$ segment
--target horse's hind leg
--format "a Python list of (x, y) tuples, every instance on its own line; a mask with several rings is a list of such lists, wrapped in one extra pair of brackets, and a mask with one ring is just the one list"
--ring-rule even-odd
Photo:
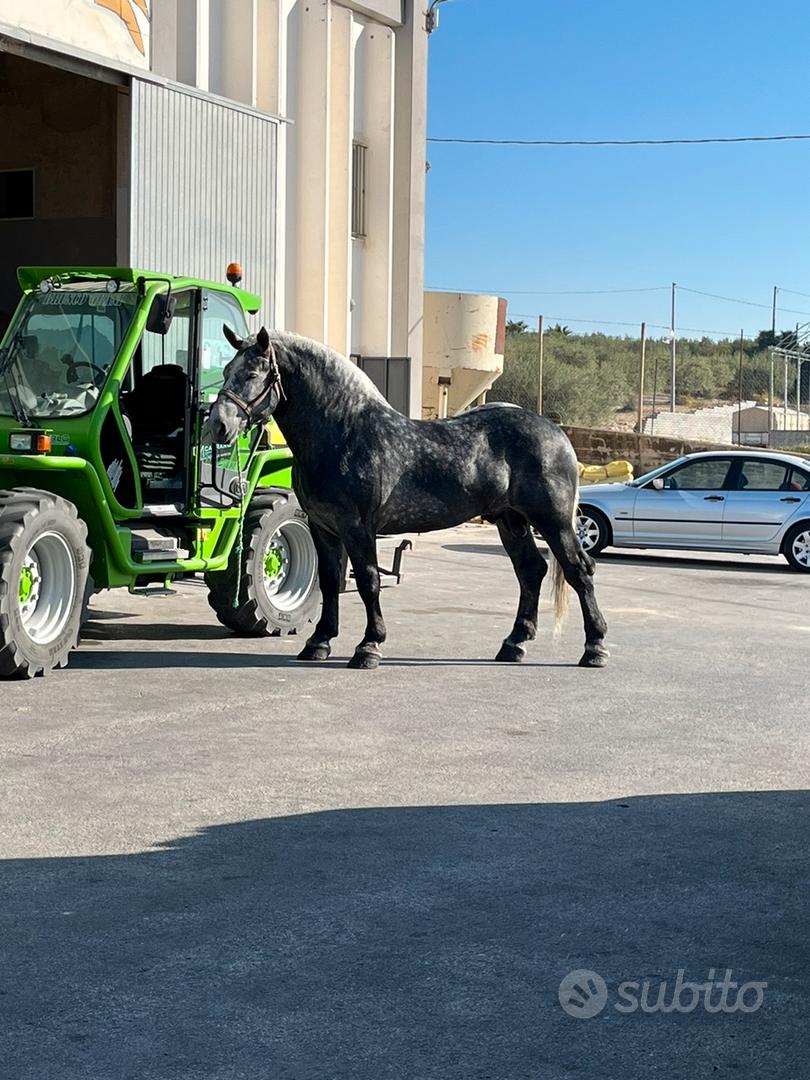
[(585, 631), (585, 651), (579, 662), (582, 667), (604, 667), (609, 656), (605, 643), (607, 624), (597, 604), (593, 582), (594, 562), (583, 550), (572, 525), (568, 523), (561, 527), (551, 525), (546, 521), (534, 523), (542, 533), (566, 580), (579, 596)]
[(297, 659), (304, 661), (325, 661), (331, 653), (331, 640), (338, 634), (339, 620), (339, 598), (341, 579), (342, 543), (339, 538), (310, 522), (310, 529), (318, 558), (318, 572), (322, 603), (321, 615), (312, 634)]
[(537, 627), (539, 599), (541, 584), (548, 568), (546, 561), (538, 550), (528, 523), (521, 515), (510, 509), (497, 522), (500, 538), (512, 562), (520, 587), (520, 595), (517, 616), (511, 633), (504, 641), (496, 657), (498, 662), (519, 662), (525, 655), (524, 643), (535, 638)]

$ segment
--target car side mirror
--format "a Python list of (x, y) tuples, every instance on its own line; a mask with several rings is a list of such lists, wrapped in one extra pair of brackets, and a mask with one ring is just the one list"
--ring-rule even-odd
[(665, 490), (665, 482), (664, 478), (660, 477), (655, 477), (652, 482), (652, 487), (657, 491), (661, 491)]
[(147, 331), (163, 336), (167, 334), (172, 322), (176, 305), (176, 297), (169, 294), (159, 294), (154, 297), (147, 319), (146, 327)]

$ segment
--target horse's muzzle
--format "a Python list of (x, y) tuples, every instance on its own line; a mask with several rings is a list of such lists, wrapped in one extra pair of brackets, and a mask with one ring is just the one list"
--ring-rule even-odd
[(210, 423), (212, 439), (217, 445), (232, 445), (239, 436), (242, 423), (242, 417), (235, 404), (219, 399), (213, 405), (210, 415)]

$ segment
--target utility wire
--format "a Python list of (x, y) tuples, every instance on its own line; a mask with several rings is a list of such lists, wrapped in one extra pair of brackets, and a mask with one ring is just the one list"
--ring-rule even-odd
[[(548, 315), (546, 319), (564, 324), (571, 323), (580, 323), (592, 325), (602, 325), (623, 326), (639, 328), (641, 320), (634, 322), (622, 322), (607, 320), (574, 318), (554, 315)], [(690, 333), (713, 334), (720, 335), (732, 339), (739, 339), (739, 330), (725, 330), (684, 327), (676, 327), (676, 333), (681, 331)], [(509, 312), (509, 316), (513, 319), (531, 319), (536, 322), (540, 315), (533, 314), (522, 314)], [(647, 327), (653, 329), (660, 329), (668, 332), (672, 330), (668, 325), (648, 323)], [(547, 333), (554, 328), (547, 328)], [(753, 338), (755, 334), (749, 335)]]
[(698, 138), (649, 139), (598, 139), (594, 140), (574, 139), (559, 140), (547, 139), (502, 139), (480, 138), (450, 138), (428, 137), (427, 142), (438, 144), (512, 146), (639, 146), (728, 144), (803, 141), (810, 140), (810, 134)]
[[(599, 295), (633, 293), (644, 293), (670, 290), (670, 285), (654, 287), (618, 289), (579, 290), (460, 290), (467, 292), (473, 291), (478, 294), (492, 295), (496, 294), (508, 296), (523, 295), (527, 296), (542, 295)], [(427, 286), (428, 291), (453, 292), (459, 292), (459, 289), (446, 289), (434, 286)]]
[[(753, 301), (727, 297), (687, 287), (682, 285), (677, 285), (678, 290), (738, 304), (771, 310), (771, 305)], [(805, 315), (810, 317), (810, 312), (797, 310), (793, 309), (781, 308), (780, 311), (785, 313)], [(786, 292), (791, 290), (781, 290)]]

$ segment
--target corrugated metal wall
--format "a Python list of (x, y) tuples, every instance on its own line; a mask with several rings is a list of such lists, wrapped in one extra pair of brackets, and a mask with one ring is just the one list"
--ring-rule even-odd
[(241, 262), (245, 288), (262, 296), (261, 322), (272, 323), (276, 284), (276, 259), (277, 121), (155, 83), (132, 78), (130, 250), (132, 266), (223, 281), (228, 262)]

